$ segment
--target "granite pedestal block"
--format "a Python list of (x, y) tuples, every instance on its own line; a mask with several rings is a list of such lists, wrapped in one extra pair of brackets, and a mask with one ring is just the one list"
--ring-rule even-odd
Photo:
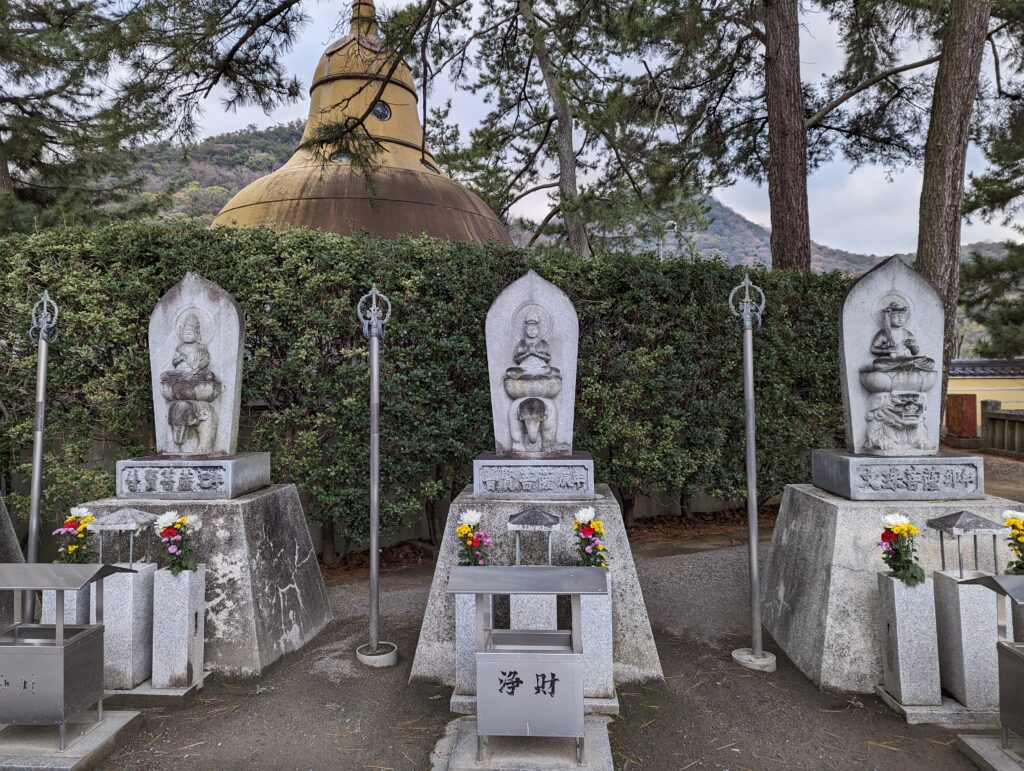
[(881, 609), (882, 631), (885, 642), (885, 654), (883, 659), (884, 689), (899, 703), (906, 706), (939, 706), (942, 702), (939, 671), (934, 589), (931, 581), (911, 587), (889, 575), (882, 573), (877, 575)]
[[(998, 709), (999, 692), (997, 642), (999, 638), (997, 619), (997, 603), (1007, 603), (1007, 598), (999, 596), (985, 587), (960, 583), (959, 572), (935, 571), (934, 576), (939, 658), (942, 687), (968, 709)], [(984, 574), (974, 571), (964, 571), (964, 578), (973, 578)]]
[(852, 500), (887, 501), (975, 500), (984, 498), (984, 463), (981, 457), (941, 453), (929, 456), (891, 457), (856, 455), (840, 450), (817, 449), (812, 452), (812, 480), (815, 486), (844, 498)]
[[(0, 563), (21, 563), (24, 559), (18, 539), (2, 496), (0, 496)], [(13, 622), (13, 592), (0, 592), (0, 626)]]
[(126, 499), (183, 500), (233, 499), (268, 486), (271, 479), (270, 453), (241, 453), (224, 457), (150, 456), (118, 461), (116, 465), (116, 495)]
[(173, 509), (181, 515), (201, 517), (204, 526), (197, 531), (194, 551), (198, 561), (206, 564), (206, 666), (213, 672), (227, 676), (255, 676), (280, 657), (307, 644), (333, 617), (297, 490), (294, 485), (274, 485), (235, 499), (202, 501), (107, 499), (86, 503), (96, 515), (128, 505), (158, 515)]
[[(876, 574), (887, 570), (877, 544), (885, 515), (904, 514), (922, 532), (917, 541), (919, 558), (927, 573), (940, 568), (939, 535), (925, 526), (928, 519), (962, 510), (965, 504), (955, 501), (922, 502), (910, 506), (896, 502), (849, 501), (810, 485), (788, 485), (785, 490), (764, 575), (762, 599), (762, 615), (765, 627), (792, 662), (820, 688), (870, 694), (883, 679), (883, 644)], [(1017, 503), (988, 495), (970, 506), (975, 513), (993, 520)], [(1010, 558), (1005, 544), (999, 543), (999, 558), (1004, 564)]]
[[(581, 614), (582, 636), (586, 665), (584, 669), (584, 697), (592, 699), (615, 699), (612, 599), (610, 594), (605, 596), (587, 595), (581, 597)], [(608, 575), (610, 593), (612, 590), (612, 576)]]
[[(76, 591), (64, 591), (64, 624), (85, 625), (90, 624), (91, 588), (88, 586)], [(51, 590), (44, 590), (42, 594), (43, 603), (42, 607), (41, 624), (56, 624), (55, 611), (56, 592)], [(8, 591), (3, 594), (10, 594)]]
[(1024, 642), (1024, 604), (1013, 601), (1011, 601), (1012, 615), (1013, 637), (1015, 642)]
[(152, 687), (157, 688), (185, 688), (203, 680), (205, 613), (205, 565), (199, 565), (196, 571), (183, 571), (175, 577), (168, 568), (156, 572), (154, 584), (152, 667)]
[[(619, 506), (606, 485), (598, 485), (594, 500), (548, 501), (540, 506), (559, 517), (564, 526), (553, 533), (553, 565), (576, 565), (576, 538), (570, 524), (575, 513), (581, 506), (593, 506), (606, 531), (604, 542), (609, 553), (608, 568), (611, 581), (611, 606), (614, 685), (662, 679), (663, 674)], [(456, 647), (456, 596), (446, 593), (451, 569), (458, 564), (458, 541), (453, 532), (461, 514), (468, 509), (476, 509), (484, 514), (479, 527), (492, 534), (494, 545), (490, 552), (490, 561), (494, 566), (515, 564), (514, 535), (507, 532), (507, 519), (528, 506), (537, 505), (535, 500), (513, 500), (501, 501), (479, 498), (468, 487), (451, 504), (411, 672), (411, 680), (456, 685), (456, 662), (461, 659)], [(547, 539), (524, 539), (522, 546), (522, 564), (547, 564)]]
[(560, 457), (538, 458), (516, 458), (499, 456), (493, 453), (484, 453), (473, 460), (473, 494), (482, 499), (513, 500), (574, 500), (594, 498), (594, 468), (592, 456), (588, 453), (576, 453)]
[[(132, 568), (137, 572), (115, 574), (103, 579), (104, 669), (104, 688), (129, 690), (150, 679), (152, 671), (154, 579), (157, 569), (156, 563), (118, 563), (119, 567)], [(95, 584), (91, 586), (91, 621), (96, 624)]]
[(557, 630), (557, 597), (553, 595), (511, 595), (510, 600), (510, 628), (525, 630)]

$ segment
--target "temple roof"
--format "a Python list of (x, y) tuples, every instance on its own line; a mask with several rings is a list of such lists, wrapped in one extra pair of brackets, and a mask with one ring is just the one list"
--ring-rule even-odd
[(1024, 377), (1024, 358), (1014, 358), (1012, 359), (955, 359), (950, 364), (949, 373), (951, 377)]
[(466, 241), (512, 243), (502, 222), (477, 196), (446, 176), (427, 149), (417, 110), (418, 97), (410, 68), (380, 39), (372, 0), (354, 0), (352, 19), (348, 34), (328, 46), (317, 64), (310, 90), (310, 107), (303, 142), (313, 137), (318, 127), (365, 116), (362, 128), (352, 135), (377, 147), (370, 179), (342, 152), (325, 161), (300, 148), (282, 168), (247, 185), (226, 204), (212, 224), (243, 227), (270, 224), (310, 227), (345, 234), (361, 230), (380, 237), (426, 233), (435, 237)]

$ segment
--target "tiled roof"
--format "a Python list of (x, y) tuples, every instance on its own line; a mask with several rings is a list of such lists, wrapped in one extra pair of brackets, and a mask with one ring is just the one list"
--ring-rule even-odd
[(1015, 358), (1013, 359), (956, 359), (951, 362), (949, 373), (951, 377), (1024, 377), (1024, 358)]

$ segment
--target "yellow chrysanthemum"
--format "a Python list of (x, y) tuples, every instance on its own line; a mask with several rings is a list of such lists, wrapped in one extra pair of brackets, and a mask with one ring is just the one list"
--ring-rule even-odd
[(67, 548), (68, 552), (71, 553), (77, 550), (79, 545), (75, 544), (70, 544)]
[(79, 539), (83, 539), (87, 536), (83, 533), (78, 533), (76, 537)]
[(456, 533), (460, 538), (464, 538), (468, 534), (472, 532), (472, 528), (465, 524), (460, 524), (456, 529)]

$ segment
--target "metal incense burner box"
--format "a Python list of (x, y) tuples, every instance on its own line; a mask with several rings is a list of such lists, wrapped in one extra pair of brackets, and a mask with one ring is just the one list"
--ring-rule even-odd
[[(59, 725), (60, 749), (64, 749), (65, 726), (70, 719), (97, 703), (97, 719), (102, 721), (103, 669), (102, 578), (117, 572), (135, 572), (111, 565), (89, 564), (20, 564), (0, 564), (0, 590), (14, 591), (15, 622), (0, 631), (0, 724), (35, 725)], [(96, 581), (96, 625), (64, 625), (64, 592), (79, 590)], [(21, 621), (22, 591), (54, 590), (56, 603), (55, 624), (36, 624)]]
[[(460, 567), (453, 568), (447, 590), (450, 594), (475, 594), (475, 612), (478, 763), (483, 761), (487, 736), (530, 736), (575, 738), (578, 763), (585, 760), (584, 726), (584, 653), (581, 635), (581, 595), (608, 594), (606, 570), (594, 567), (517, 566), (513, 567)], [(569, 595), (571, 607), (571, 630), (515, 630), (494, 628), (493, 595)]]

